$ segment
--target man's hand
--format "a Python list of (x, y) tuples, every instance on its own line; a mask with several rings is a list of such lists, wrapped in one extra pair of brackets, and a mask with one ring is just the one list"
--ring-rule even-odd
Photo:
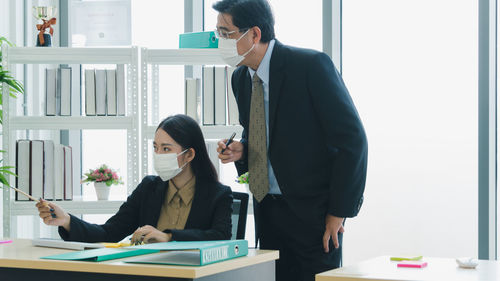
[(338, 233), (343, 233), (344, 229), (342, 224), (344, 220), (344, 218), (338, 217), (332, 216), (334, 215), (327, 214), (325, 221), (326, 222), (325, 231), (323, 238), (323, 244), (325, 252), (326, 253), (330, 252), (329, 251), (329, 242), (330, 238), (332, 238), (335, 248), (339, 248)]
[[(223, 139), (218, 142), (218, 146), (217, 151), (219, 154), (218, 156), (222, 163), (224, 163), (224, 164), (237, 161), (241, 159), (243, 155), (244, 146), (241, 142), (234, 140), (226, 147), (225, 142), (226, 144), (227, 139)], [(220, 152), (224, 149), (225, 149), (223, 153)]]

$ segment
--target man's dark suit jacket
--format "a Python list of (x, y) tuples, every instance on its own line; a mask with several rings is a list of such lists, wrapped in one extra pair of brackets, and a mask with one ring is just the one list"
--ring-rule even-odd
[[(59, 227), (59, 234), (65, 240), (87, 242), (116, 242), (131, 234), (139, 227), (146, 225), (156, 226), (168, 186), (168, 182), (164, 182), (157, 176), (146, 176), (121, 207), (118, 212), (103, 225), (91, 224), (71, 215), (70, 230), (69, 234), (64, 228)], [(195, 192), (190, 212), (184, 230), (169, 230), (165, 232), (171, 232), (173, 241), (218, 240), (230, 240), (232, 226), (231, 222), (232, 204), (233, 199), (231, 189), (227, 186), (217, 183), (207, 183), (197, 179), (195, 187)]]
[[(339, 217), (353, 217), (357, 215), (362, 204), (367, 168), (367, 141), (365, 132), (355, 107), (342, 79), (328, 56), (320, 52), (286, 46), (276, 40), (270, 62), (269, 97), (269, 142), (268, 155), (278, 183), (285, 200), (296, 214), (310, 222), (324, 224), (326, 213)], [(243, 159), (235, 163), (239, 174), (248, 171), (248, 150), (247, 146), (249, 123), (249, 118), (252, 84), (247, 66), (240, 66), (232, 75), (232, 85), (239, 111), (240, 123), (244, 128), (242, 139), (245, 148)]]

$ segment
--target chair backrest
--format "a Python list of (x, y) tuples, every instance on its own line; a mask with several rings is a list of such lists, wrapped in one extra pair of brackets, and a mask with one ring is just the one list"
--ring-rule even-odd
[(248, 204), (249, 196), (247, 193), (237, 192), (233, 192), (233, 202), (232, 209), (233, 207), (232, 218), (232, 234), (231, 239), (245, 239), (246, 222), (247, 218)]

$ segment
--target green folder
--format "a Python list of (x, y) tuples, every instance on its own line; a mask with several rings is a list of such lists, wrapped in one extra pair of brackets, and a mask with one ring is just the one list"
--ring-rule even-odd
[(205, 32), (200, 32), (184, 33), (179, 35), (179, 48), (218, 48), (218, 39), (216, 36), (214, 31), (207, 31)]
[(128, 248), (158, 250), (163, 252), (157, 254), (129, 259), (124, 262), (131, 263), (162, 264), (201, 266), (248, 255), (248, 242), (245, 240), (223, 240), (217, 241), (169, 242), (156, 243), (130, 247)]
[(122, 258), (134, 256), (155, 253), (159, 250), (149, 249), (142, 249), (120, 248), (100, 248), (96, 249), (79, 251), (70, 252), (56, 255), (41, 257), (41, 259), (66, 260), (91, 261), (96, 261), (96, 262)]

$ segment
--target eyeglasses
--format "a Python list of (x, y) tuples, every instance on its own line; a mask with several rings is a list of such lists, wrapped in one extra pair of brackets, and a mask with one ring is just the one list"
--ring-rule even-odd
[(250, 29), (249, 28), (245, 28), (241, 29), (232, 31), (226, 31), (219, 29), (215, 29), (216, 36), (219, 38), (222, 38), (227, 39), (233, 34), (237, 32), (245, 32)]

